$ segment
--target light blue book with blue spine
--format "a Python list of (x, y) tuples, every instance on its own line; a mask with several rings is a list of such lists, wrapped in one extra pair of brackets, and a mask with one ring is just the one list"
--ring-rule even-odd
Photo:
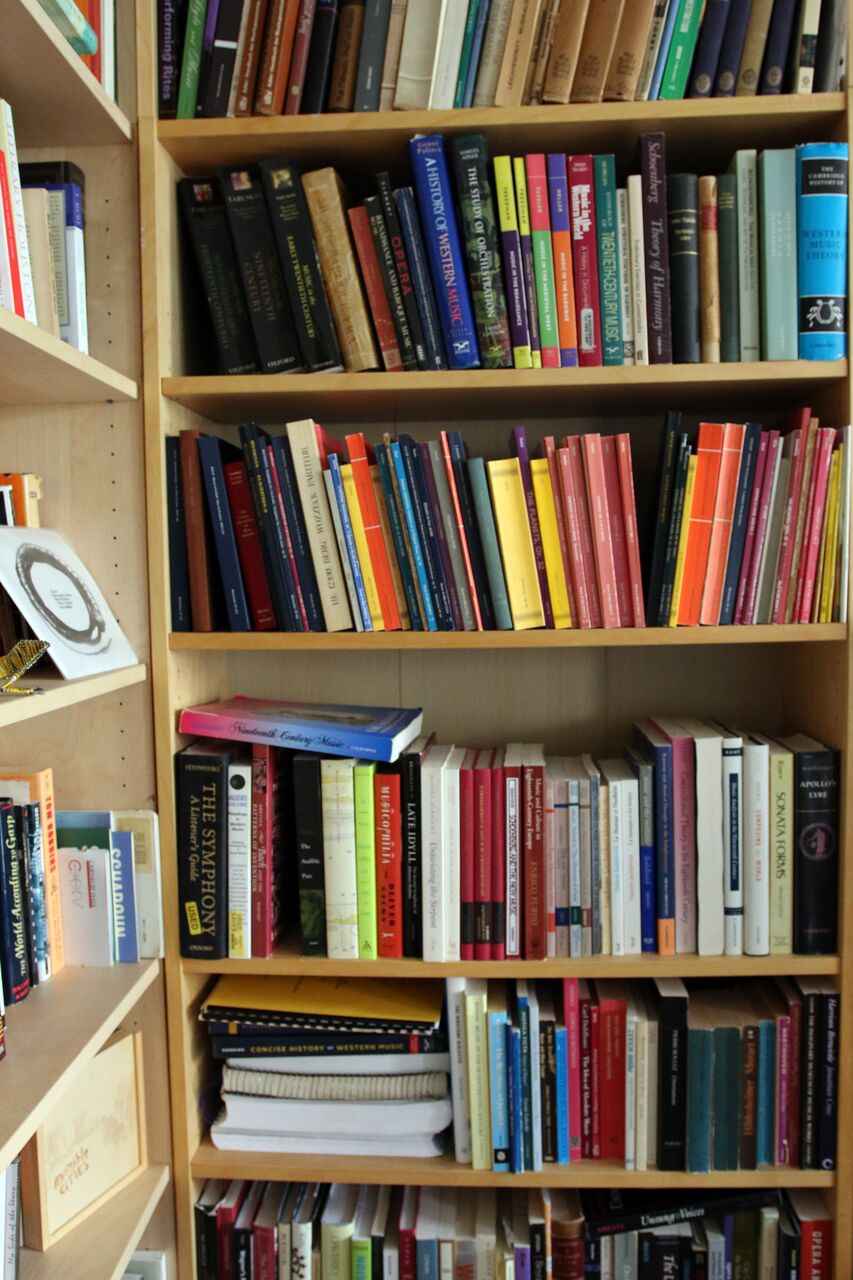
[(137, 963), (139, 959), (133, 850), (133, 835), (128, 831), (110, 831), (111, 879), (113, 903), (113, 926), (115, 942), (116, 958), (120, 963)]
[(487, 1022), (488, 1028), (491, 1125), (493, 1150), (493, 1172), (508, 1172), (510, 1168), (509, 1094), (507, 1050), (507, 1034), (508, 1016), (505, 997), (501, 991), (496, 989), (490, 992)]
[(557, 1163), (561, 1165), (568, 1164), (570, 1159), (569, 1146), (568, 1064), (568, 1035), (566, 1027), (558, 1023), (555, 1029), (556, 1092), (557, 1138)]
[(809, 143), (796, 147), (797, 239), (797, 267), (799, 300), (799, 358), (813, 360), (840, 359), (846, 357), (848, 181), (849, 152), (847, 143)]

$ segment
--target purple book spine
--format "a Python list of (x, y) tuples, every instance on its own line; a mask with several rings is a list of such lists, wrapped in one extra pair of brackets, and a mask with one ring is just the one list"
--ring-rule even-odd
[(788, 1096), (790, 1084), (791, 1023), (788, 1016), (780, 1016), (777, 1020), (777, 1090), (776, 1106), (777, 1110), (776, 1123), (776, 1164), (782, 1166), (790, 1165), (789, 1120)]
[(534, 367), (541, 365), (541, 346), (539, 332), (537, 306), (535, 290), (535, 275), (531, 235), (519, 234), (521, 257), (531, 353), (537, 353), (539, 360), (533, 359)]
[[(564, 153), (546, 155), (550, 217), (552, 236), (556, 233), (564, 232), (571, 236), (571, 225), (566, 158)], [(560, 367), (576, 367), (578, 363), (578, 353), (576, 348), (564, 348), (560, 346)], [(560, 310), (560, 280), (556, 278), (555, 283), (558, 294), (558, 313)]]
[(205, 24), (202, 49), (204, 55), (210, 56), (212, 54), (215, 40), (217, 22), (220, 4), (220, 0), (209, 0)]
[(672, 364), (672, 335), (671, 331), (666, 164), (666, 141), (664, 133), (649, 133), (640, 136), (640, 150), (644, 233), (648, 331), (650, 364)]
[(531, 1252), (529, 1246), (516, 1246), (514, 1250), (515, 1275), (516, 1280), (531, 1280)]
[(524, 427), (517, 427), (512, 430), (510, 438), (510, 451), (519, 461), (522, 482), (528, 514), (537, 572), (546, 627), (554, 629), (554, 620), (547, 580), (542, 539), (532, 482), (529, 454), (526, 438), (526, 433)]
[(518, 231), (514, 229), (500, 233), (512, 344), (513, 350), (531, 346), (531, 337), (529, 332), (520, 239)]
[(423, 469), (428, 499), (434, 514), (434, 522), (440, 557), (449, 595), (454, 629), (461, 631), (465, 629), (454, 578), (453, 567), (447, 543), (428, 445), (421, 441), (419, 445), (423, 465)]

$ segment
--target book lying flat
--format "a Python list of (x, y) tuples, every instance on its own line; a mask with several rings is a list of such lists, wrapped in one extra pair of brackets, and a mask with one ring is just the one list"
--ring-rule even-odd
[(360, 1029), (370, 1031), (387, 1028), (399, 1032), (422, 1033), (438, 1026), (443, 1004), (443, 984), (439, 981), (420, 981), (334, 978), (260, 977), (249, 975), (227, 975), (219, 978), (200, 1011), (200, 1020), (235, 1022), (248, 1026), (260, 1025), (336, 1031)]
[(310, 1138), (365, 1138), (378, 1133), (391, 1133), (396, 1139), (430, 1137), (445, 1130), (452, 1122), (452, 1107), (449, 1093), (437, 1100), (365, 1102), (337, 1101), (316, 1102), (311, 1105), (302, 1100), (254, 1097), (223, 1093), (222, 1097), (228, 1128), (283, 1135), (304, 1135)]
[(417, 1101), (440, 1100), (446, 1096), (448, 1087), (447, 1073), (436, 1071), (391, 1075), (369, 1074), (321, 1074), (248, 1070), (242, 1067), (226, 1067), (223, 1073), (222, 1088), (226, 1093), (267, 1098), (316, 1102), (337, 1101), (358, 1102)]
[(283, 1135), (229, 1128), (220, 1120), (211, 1127), (210, 1135), (214, 1146), (223, 1150), (288, 1154), (428, 1158), (441, 1155), (445, 1145), (443, 1136), (372, 1140), (348, 1138), (319, 1138), (302, 1135)]
[(299, 1058), (278, 1056), (262, 1057), (257, 1058), (230, 1056), (225, 1057), (226, 1068), (234, 1068), (261, 1073), (292, 1073), (297, 1065), (300, 1074), (316, 1076), (358, 1074), (365, 1076), (377, 1075), (396, 1076), (418, 1074), (424, 1072), (447, 1072), (450, 1068), (449, 1052), (431, 1054), (411, 1053), (380, 1054), (359, 1056), (351, 1055), (336, 1057)]

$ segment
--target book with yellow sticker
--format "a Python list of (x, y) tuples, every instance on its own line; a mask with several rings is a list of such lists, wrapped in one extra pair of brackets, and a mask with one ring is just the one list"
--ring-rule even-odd
[(323, 1032), (354, 1030), (369, 1031), (390, 1030), (414, 1035), (427, 1033), (438, 1027), (443, 1005), (444, 987), (441, 981), (284, 976), (227, 975), (220, 977), (201, 1009), (200, 1019), (209, 1023), (219, 1022)]

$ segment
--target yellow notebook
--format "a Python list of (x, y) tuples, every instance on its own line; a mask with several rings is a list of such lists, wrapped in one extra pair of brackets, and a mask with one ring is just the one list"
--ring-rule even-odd
[(411, 980), (287, 976), (225, 975), (220, 977), (202, 1007), (203, 1017), (213, 1016), (217, 1010), (244, 1011), (258, 1021), (258, 1015), (264, 1013), (343, 1018), (437, 1025), (441, 1015), (444, 996), (444, 983), (439, 980)]
[(685, 565), (689, 526), (694, 490), (697, 458), (695, 454), (689, 457), (683, 510), (679, 534), (678, 549), (672, 599), (668, 623), (672, 627), (676, 627), (678, 615)]
[(363, 580), (373, 631), (383, 631), (385, 628), (361, 513), (354, 482), (351, 464), (341, 464), (340, 471), (342, 482)]
[(558, 528), (548, 458), (531, 459), (531, 474), (543, 548), (548, 586), (556, 629), (566, 629), (572, 626), (568, 593)]
[(544, 616), (519, 462), (517, 457), (487, 462), (488, 477), (514, 628), (520, 630), (544, 626)]
[[(513, 162), (513, 171), (515, 183), (518, 218), (518, 227), (520, 236), (529, 238), (531, 234), (525, 164), (524, 157), (514, 157)], [(541, 352), (531, 348), (531, 368), (541, 368)], [(531, 301), (528, 297), (527, 302)]]
[[(516, 207), (516, 199), (512, 169), (512, 162), (510, 156), (498, 156), (494, 158), (495, 195), (498, 212), (499, 227), (501, 234), (519, 231)], [(532, 368), (531, 348), (529, 343), (513, 347), (513, 363), (515, 368)]]

